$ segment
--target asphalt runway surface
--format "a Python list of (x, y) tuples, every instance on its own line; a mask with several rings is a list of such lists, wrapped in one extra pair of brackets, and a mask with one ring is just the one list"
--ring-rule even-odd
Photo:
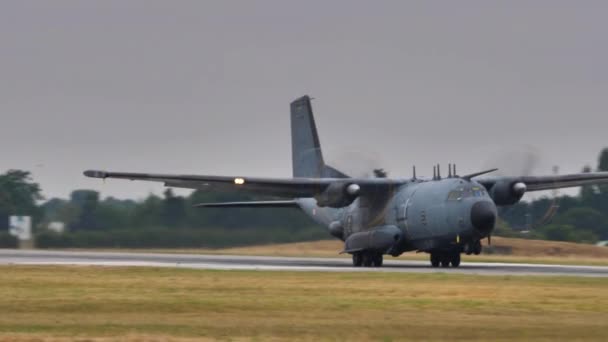
[(351, 260), (346, 258), (316, 258), (218, 255), (106, 252), (56, 251), (29, 250), (0, 250), (0, 265), (63, 265), (169, 267), (200, 269), (227, 270), (256, 270), (301, 271), (350, 272), (377, 272), (446, 273), (490, 275), (548, 275), (571, 276), (608, 277), (608, 266), (549, 265), (543, 264), (490, 263), (463, 262), (459, 268), (431, 268), (428, 261), (399, 260), (399, 258), (385, 258), (385, 266), (378, 268), (370, 268), (352, 267)]

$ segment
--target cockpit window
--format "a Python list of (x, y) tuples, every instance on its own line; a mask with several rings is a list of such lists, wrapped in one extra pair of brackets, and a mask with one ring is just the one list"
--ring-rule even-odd
[(485, 194), (485, 190), (481, 188), (477, 187), (473, 187), (472, 189), (474, 198), (475, 197), (483, 197)]
[(455, 201), (460, 200), (464, 198), (477, 197), (483, 197), (487, 194), (484, 188), (478, 187), (467, 187), (465, 188), (459, 188), (449, 192), (447, 200), (450, 201)]

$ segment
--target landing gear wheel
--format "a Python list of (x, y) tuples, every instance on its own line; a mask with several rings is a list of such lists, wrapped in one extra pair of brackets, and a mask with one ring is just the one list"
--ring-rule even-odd
[(450, 262), (449, 260), (444, 258), (444, 259), (441, 260), (441, 266), (442, 268), (446, 268), (450, 266)]
[(370, 267), (373, 265), (374, 259), (373, 255), (371, 253), (367, 252), (368, 253), (363, 253), (362, 262), (364, 267)]
[(461, 254), (457, 252), (453, 254), (450, 262), (452, 267), (457, 268), (455, 267), (459, 267), (461, 260)]
[(440, 263), (440, 257), (438, 253), (434, 252), (430, 254), (430, 259), (432, 267), (439, 267)]
[(383, 264), (383, 255), (378, 253), (374, 257), (373, 263), (375, 267), (381, 267)]
[(463, 251), (466, 255), (470, 255), (474, 252), (473, 251), (472, 243), (468, 243), (464, 245)]
[(363, 253), (357, 252), (356, 252), (352, 254), (352, 258), (353, 266), (356, 267), (361, 267), (363, 263), (362, 254)]
[(478, 255), (480, 254), (482, 250), (482, 246), (480, 241), (478, 240), (474, 243), (473, 248), (473, 254)]

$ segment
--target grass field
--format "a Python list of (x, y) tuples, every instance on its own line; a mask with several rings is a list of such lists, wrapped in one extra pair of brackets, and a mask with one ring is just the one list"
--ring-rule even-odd
[(476, 276), (439, 274), (212, 271), (157, 268), (134, 268), (48, 266), (1, 266), (0, 271), (0, 340), (45, 341), (77, 340), (82, 341), (146, 341), (219, 339), (224, 340), (419, 340), (442, 341), (450, 339), (467, 341), (508, 340), (605, 340), (608, 333), (608, 278)]

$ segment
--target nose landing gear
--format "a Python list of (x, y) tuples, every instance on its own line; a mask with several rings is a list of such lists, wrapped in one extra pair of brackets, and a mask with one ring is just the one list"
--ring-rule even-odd
[(432, 267), (438, 267), (440, 266), (446, 268), (451, 266), (454, 267), (459, 267), (461, 260), (460, 251), (436, 251), (430, 253), (430, 259)]
[(464, 254), (469, 255), (473, 254), (478, 255), (480, 254), (482, 250), (482, 246), (480, 240), (479, 240), (467, 243), (464, 247)]

